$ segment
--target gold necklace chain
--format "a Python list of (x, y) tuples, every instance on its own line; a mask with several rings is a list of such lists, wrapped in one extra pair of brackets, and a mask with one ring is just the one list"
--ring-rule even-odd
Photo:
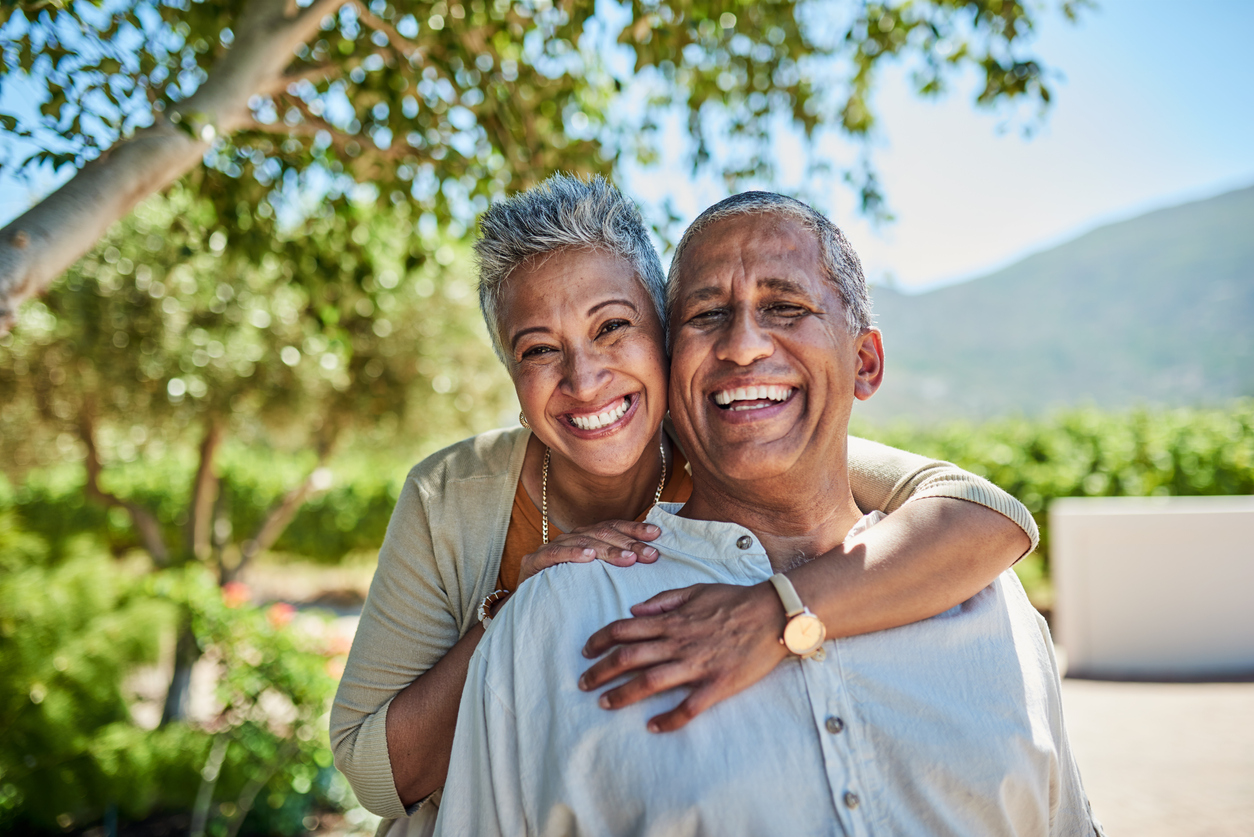
[[(542, 542), (547, 545), (549, 541), (549, 518), (547, 506), (547, 484), (551, 455), (551, 450), (547, 446), (543, 461), (542, 474)], [(661, 478), (655, 492), (653, 503), (658, 503), (666, 482), (667, 474), (667, 467), (664, 446), (662, 440), (659, 440), (659, 450), (661, 455), (662, 465)]]

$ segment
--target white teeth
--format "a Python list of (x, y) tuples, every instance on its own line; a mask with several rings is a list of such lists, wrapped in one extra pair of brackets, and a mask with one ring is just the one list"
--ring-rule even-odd
[(630, 405), (630, 398), (625, 396), (618, 406), (606, 410), (598, 414), (590, 416), (571, 416), (572, 423), (580, 429), (593, 430), (610, 425), (625, 415)]
[[(741, 387), (721, 391), (714, 394), (715, 403), (721, 406), (728, 406), (734, 401), (755, 401), (760, 400), (783, 401), (789, 397), (792, 391), (791, 387), (776, 385), (760, 385), (758, 386)], [(739, 406), (730, 408), (734, 410), (753, 409), (748, 406)]]

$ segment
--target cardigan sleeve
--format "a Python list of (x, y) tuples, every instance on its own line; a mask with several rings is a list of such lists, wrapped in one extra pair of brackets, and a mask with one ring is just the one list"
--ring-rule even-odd
[(438, 662), (458, 640), (460, 633), (453, 606), (438, 566), (426, 506), (412, 470), (395, 507), (379, 556), (379, 560), (330, 716), (330, 735), (335, 765), (344, 775), (364, 808), (386, 818), (404, 817), (407, 812), (397, 793), (389, 759), (386, 737), (386, 713), (394, 696)]
[(1030, 553), (1039, 543), (1039, 532), (1035, 520), (1023, 504), (991, 482), (947, 462), (931, 459), (850, 435), (848, 442), (848, 464), (851, 488), (856, 503), (865, 513), (876, 509), (889, 514), (908, 502), (925, 498), (949, 498), (973, 502), (999, 512), (1020, 526), (1031, 541)]

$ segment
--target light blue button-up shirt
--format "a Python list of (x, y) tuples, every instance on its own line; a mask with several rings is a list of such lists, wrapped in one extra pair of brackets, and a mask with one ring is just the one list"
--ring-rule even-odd
[(1028, 602), (1013, 572), (1007, 572), (967, 602), (931, 619), (896, 629), (825, 642), (823, 659), (786, 660), (758, 684), (706, 711), (676, 733), (650, 734), (645, 723), (682, 699), (674, 690), (613, 712), (599, 707), (596, 694), (579, 691), (576, 680), (589, 663), (580, 652), (589, 635), (657, 592), (703, 582), (755, 585), (774, 573), (766, 553), (753, 533), (735, 524), (676, 518), (677, 505), (654, 508), (648, 519), (662, 528), (657, 563), (619, 569), (601, 562), (551, 567), (530, 580), (503, 606), (472, 658), (459, 715), (450, 770), (440, 806), (437, 833), (448, 835), (927, 835), (1098, 835), (1063, 726), (1058, 673), (1046, 624)]

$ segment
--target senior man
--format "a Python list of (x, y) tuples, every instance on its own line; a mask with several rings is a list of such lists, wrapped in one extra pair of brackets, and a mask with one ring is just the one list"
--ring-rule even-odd
[[(879, 332), (870, 327), (867, 294), (857, 257), (834, 225), (802, 203), (767, 193), (746, 193), (716, 204), (695, 221), (675, 254), (671, 291), (671, 413), (693, 470), (694, 490), (686, 506), (655, 507), (648, 519), (662, 528), (656, 565), (635, 573), (601, 563), (556, 566), (527, 581), (494, 619), (471, 662), (437, 829), (442, 834), (849, 835), (1098, 835), (1063, 728), (1058, 676), (1046, 627), (1009, 571), (963, 604), (924, 622), (857, 637), (825, 641), (823, 625), (797, 596), (807, 559), (834, 548), (875, 519), (861, 514), (851, 497), (845, 463), (847, 425), (853, 400), (871, 397), (883, 377), (883, 351)], [(794, 655), (755, 685), (698, 715), (680, 730), (652, 736), (645, 725), (677, 699), (666, 691), (668, 645), (621, 628), (608, 639), (645, 639), (610, 654), (582, 679), (584, 637), (659, 590), (708, 583), (755, 586), (776, 609), (781, 645), (766, 655)], [(655, 664), (636, 693), (598, 700), (583, 687), (643, 665)], [(645, 627), (665, 619), (617, 622)]]

